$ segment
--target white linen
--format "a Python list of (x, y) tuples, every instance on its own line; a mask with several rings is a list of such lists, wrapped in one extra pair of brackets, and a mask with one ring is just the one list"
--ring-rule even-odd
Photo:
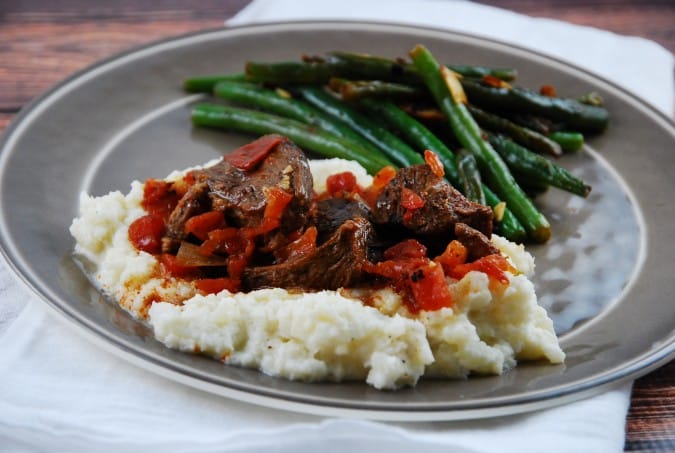
[[(430, 423), (385, 423), (325, 418), (268, 409), (213, 396), (173, 382), (132, 365), (91, 344), (47, 310), (46, 306), (12, 279), (5, 264), (0, 266), (0, 451), (172, 451), (277, 452), (408, 451), (420, 447), (427, 452), (566, 451), (622, 451), (631, 384), (624, 384), (593, 398), (534, 413), (477, 421)], [(536, 19), (468, 2), (344, 0), (335, 3), (303, 0), (255, 0), (229, 23), (316, 18), (352, 18), (414, 23), (475, 33), (525, 45), (583, 66), (633, 91), (672, 116), (673, 98), (673, 56), (653, 42), (550, 20)]]

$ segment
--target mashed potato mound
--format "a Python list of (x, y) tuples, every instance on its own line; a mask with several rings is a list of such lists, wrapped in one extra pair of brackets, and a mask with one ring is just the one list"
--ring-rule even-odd
[[(564, 356), (546, 311), (538, 305), (533, 285), (529, 279), (534, 274), (534, 259), (524, 248), (496, 235), (491, 239), (518, 271), (507, 286), (491, 285), (487, 275), (476, 271), (470, 272), (460, 280), (447, 279), (454, 306), (434, 311), (409, 312), (399, 295), (387, 288), (370, 295), (372, 306), (365, 306), (358, 297), (360, 290), (325, 291), (306, 293), (290, 292), (283, 289), (268, 289), (232, 294), (227, 291), (205, 296), (199, 294), (191, 281), (158, 278), (158, 262), (152, 255), (135, 249), (128, 239), (128, 226), (145, 212), (141, 206), (143, 183), (133, 182), (127, 196), (117, 191), (97, 198), (82, 193), (80, 200), (80, 215), (72, 223), (70, 231), (76, 241), (75, 253), (93, 265), (92, 279), (97, 286), (135, 317), (150, 324), (158, 340), (171, 348), (208, 355), (228, 364), (259, 369), (266, 374), (304, 381), (331, 380), (364, 380), (377, 389), (392, 389), (416, 383), (421, 376), (454, 378), (477, 374), (499, 374), (515, 366), (518, 360), (545, 360), (554, 364), (563, 362)], [(354, 173), (360, 185), (367, 186), (372, 180), (362, 167), (354, 162), (337, 159), (310, 162), (317, 193), (325, 190), (324, 182), (328, 175), (345, 171)], [(174, 172), (168, 178), (177, 179), (182, 173)]]

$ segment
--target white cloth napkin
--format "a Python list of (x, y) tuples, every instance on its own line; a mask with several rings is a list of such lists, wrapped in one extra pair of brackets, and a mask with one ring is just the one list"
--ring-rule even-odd
[[(0, 266), (0, 451), (143, 451), (308, 452), (377, 451), (402, 452), (424, 447), (426, 452), (474, 452), (509, 451), (596, 452), (622, 451), (625, 421), (631, 386), (627, 383), (596, 397), (539, 412), (485, 420), (439, 423), (385, 423), (316, 417), (263, 408), (206, 394), (146, 372), (91, 344), (64, 324), (11, 277), (5, 265)], [(347, 18), (407, 22), (472, 32), (524, 44), (583, 66), (624, 85), (672, 116), (673, 101), (673, 56), (654, 43), (554, 21), (531, 18), (467, 2), (344, 0), (326, 3), (309, 0), (256, 0), (229, 23), (315, 18)]]

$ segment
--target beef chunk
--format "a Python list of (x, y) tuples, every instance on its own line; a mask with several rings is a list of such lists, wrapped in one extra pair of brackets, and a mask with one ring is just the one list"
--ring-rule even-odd
[(304, 226), (307, 220), (312, 195), (313, 183), (307, 159), (303, 152), (285, 137), (264, 159), (261, 163), (248, 171), (241, 170), (225, 160), (209, 168), (193, 171), (191, 175), (196, 181), (187, 191), (171, 214), (167, 223), (167, 233), (163, 240), (163, 248), (165, 252), (173, 251), (180, 240), (185, 238), (184, 228), (186, 222), (190, 217), (209, 210), (218, 210), (223, 212), (229, 225), (239, 227), (258, 227), (262, 222), (267, 204), (266, 188), (278, 187), (293, 195), (282, 216), (280, 229), (286, 233), (296, 230)]
[(185, 224), (189, 218), (208, 210), (210, 203), (208, 197), (208, 185), (204, 182), (192, 185), (178, 203), (171, 213), (167, 221), (165, 236), (162, 241), (162, 249), (164, 253), (175, 252), (182, 239), (186, 238), (185, 229)]
[(332, 235), (345, 221), (359, 217), (369, 219), (370, 215), (370, 210), (364, 203), (347, 198), (328, 198), (317, 202), (312, 214), (312, 224), (317, 227), (318, 235), (318, 243), (322, 243)]
[(248, 171), (241, 170), (225, 160), (209, 168), (194, 172), (197, 181), (205, 181), (209, 187), (209, 196), (212, 210), (224, 211), (228, 224), (238, 227), (256, 227), (261, 225), (267, 203), (265, 188), (278, 187), (292, 194), (293, 198), (284, 212), (281, 222), (281, 231), (288, 232), (301, 228), (306, 222), (313, 190), (313, 182), (306, 156), (299, 148), (287, 139), (283, 139), (265, 158), (260, 165)]
[(248, 268), (244, 270), (242, 281), (243, 287), (247, 290), (251, 290), (268, 287), (280, 287), (290, 289), (335, 289), (352, 286), (359, 281), (362, 275), (362, 267), (367, 260), (366, 253), (366, 247), (373, 232), (372, 224), (364, 218), (358, 217), (352, 220), (345, 221), (326, 242), (321, 245), (311, 254), (278, 264)]
[(466, 247), (468, 252), (467, 261), (472, 262), (482, 257), (494, 254), (500, 254), (500, 251), (490, 242), (489, 238), (479, 231), (463, 223), (457, 223), (454, 228), (454, 232), (457, 239), (460, 242)]
[[(489, 237), (492, 232), (493, 213), (490, 208), (470, 201), (443, 179), (434, 174), (428, 165), (422, 164), (401, 169), (393, 179), (380, 192), (373, 210), (373, 220), (376, 225), (391, 228), (401, 228), (421, 237), (446, 244), (454, 235), (454, 226), (458, 223), (466, 224)], [(411, 190), (423, 200), (424, 204), (421, 208), (410, 211), (402, 204), (402, 193), (404, 188)]]

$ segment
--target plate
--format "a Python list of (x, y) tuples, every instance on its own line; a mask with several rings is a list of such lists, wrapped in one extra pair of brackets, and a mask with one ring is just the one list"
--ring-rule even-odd
[[(675, 281), (672, 277), (674, 206), (672, 202), (675, 128), (672, 122), (626, 91), (580, 69), (521, 48), (465, 34), (400, 25), (345, 22), (293, 22), (226, 28), (179, 37), (127, 52), (82, 71), (57, 86), (27, 107), (6, 131), (0, 144), (0, 241), (2, 253), (15, 273), (45, 302), (90, 340), (153, 372), (217, 394), (267, 406), (311, 413), (395, 420), (445, 420), (495, 416), (538, 409), (575, 400), (603, 391), (607, 386), (639, 376), (667, 362), (674, 356)], [(563, 157), (560, 163), (589, 181), (595, 188), (585, 201), (552, 189), (536, 201), (552, 222), (553, 240), (544, 246), (529, 247), (537, 260), (536, 290), (553, 318), (567, 357), (565, 365), (524, 364), (501, 376), (453, 380), (422, 380), (415, 388), (383, 393), (361, 383), (301, 383), (270, 377), (253, 370), (225, 366), (209, 359), (169, 350), (155, 340), (148, 328), (106, 300), (91, 286), (70, 257), (73, 241), (67, 230), (77, 211), (80, 191), (101, 195), (113, 190), (127, 191), (132, 180), (166, 176), (171, 170), (205, 162), (250, 140), (245, 136), (190, 128), (189, 107), (200, 97), (183, 94), (180, 83), (187, 76), (241, 71), (246, 60), (281, 60), (338, 49), (392, 56), (404, 55), (416, 43), (425, 43), (442, 61), (519, 68), (519, 84), (532, 87), (552, 83), (562, 95), (600, 91), (613, 118), (607, 133), (589, 140), (583, 152)]]

